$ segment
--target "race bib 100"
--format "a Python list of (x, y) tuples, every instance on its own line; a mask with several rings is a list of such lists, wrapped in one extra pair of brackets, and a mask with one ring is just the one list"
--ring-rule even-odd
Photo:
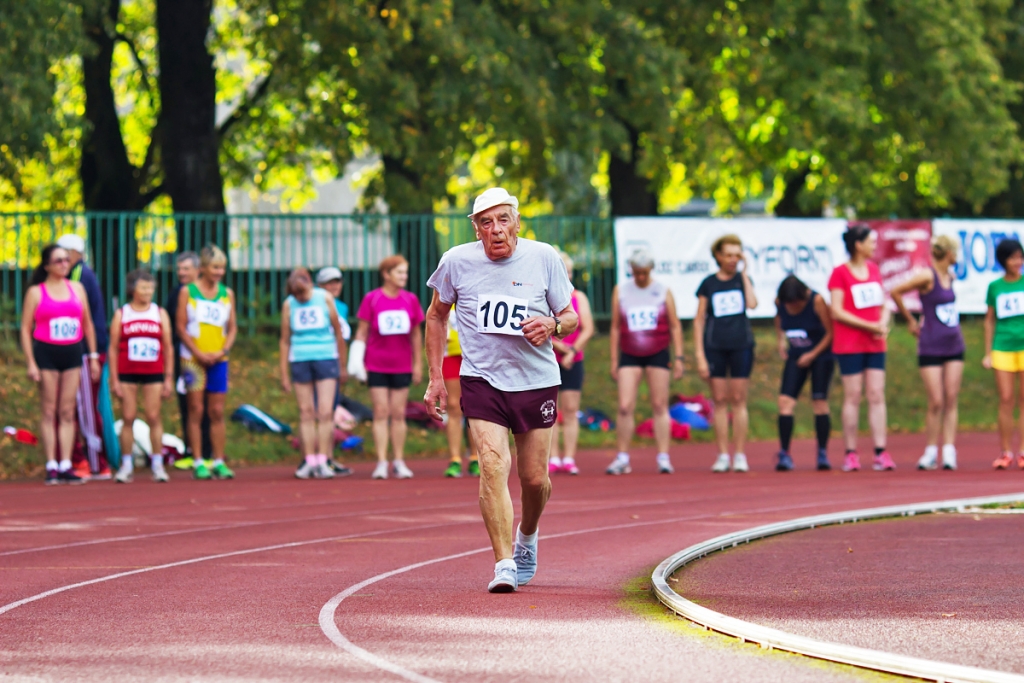
[(81, 321), (75, 318), (69, 317), (58, 317), (50, 320), (49, 325), (50, 339), (55, 342), (68, 342), (76, 340), (80, 334)]
[(400, 335), (409, 334), (411, 330), (411, 320), (406, 310), (390, 310), (379, 313), (377, 318), (379, 334), (383, 336)]
[(326, 316), (324, 310), (317, 306), (312, 307), (300, 307), (295, 310), (292, 315), (292, 328), (297, 331), (304, 331), (321, 329), (327, 326)]
[(161, 342), (157, 339), (146, 337), (128, 339), (128, 360), (134, 362), (154, 362), (159, 360)]
[(658, 322), (658, 307), (652, 306), (640, 306), (632, 308), (627, 311), (627, 324), (629, 332), (643, 332), (656, 330)]
[(477, 307), (477, 328), (479, 332), (489, 334), (501, 334), (515, 336), (523, 336), (522, 323), (528, 316), (528, 301), (525, 299), (495, 294), (488, 294), (479, 296)]
[(865, 283), (857, 284), (851, 286), (851, 293), (855, 309), (861, 309), (882, 306), (884, 303), (884, 294), (881, 285), (876, 282), (869, 282)]
[(714, 317), (718, 318), (731, 316), (740, 314), (744, 312), (744, 300), (743, 293), (739, 290), (728, 290), (713, 294), (711, 298), (712, 308)]
[(229, 316), (229, 307), (219, 302), (198, 300), (195, 304), (196, 320), (201, 324), (210, 325), (216, 327), (222, 327), (226, 326)]
[(1024, 315), (1024, 292), (1011, 292), (998, 295), (996, 299), (996, 312), (997, 318), (1002, 319)]
[(935, 309), (936, 317), (940, 322), (949, 327), (955, 327), (959, 325), (959, 314), (956, 302), (937, 305)]

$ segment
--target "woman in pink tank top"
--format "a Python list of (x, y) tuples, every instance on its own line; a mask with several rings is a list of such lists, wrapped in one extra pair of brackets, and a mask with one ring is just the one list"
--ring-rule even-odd
[[(67, 252), (55, 244), (43, 248), (40, 265), (35, 269), (24, 303), (20, 337), (22, 347), (27, 359), (28, 378), (40, 385), (41, 409), (41, 439), (46, 459), (46, 484), (84, 483), (71, 468), (71, 456), (75, 435), (76, 413), (76, 395), (81, 379), (84, 340), (88, 352), (90, 377), (95, 383), (100, 377), (99, 357), (96, 347), (96, 337), (84, 287), (79, 283), (66, 280), (70, 265)], [(60, 462), (56, 459), (59, 444)]]

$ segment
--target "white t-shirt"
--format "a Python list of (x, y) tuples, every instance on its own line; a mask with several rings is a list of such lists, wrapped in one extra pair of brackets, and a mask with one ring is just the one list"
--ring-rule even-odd
[(455, 304), (455, 312), (463, 358), (461, 374), (481, 378), (501, 391), (514, 392), (559, 386), (561, 382), (559, 368), (550, 340), (538, 347), (531, 345), (523, 336), (519, 323), (529, 317), (554, 315), (570, 306), (573, 288), (561, 259), (550, 245), (519, 237), (515, 251), (509, 258), (492, 261), (486, 256), (481, 241), (454, 247), (443, 255), (437, 269), (427, 282), (428, 286), (437, 291), (443, 304)]

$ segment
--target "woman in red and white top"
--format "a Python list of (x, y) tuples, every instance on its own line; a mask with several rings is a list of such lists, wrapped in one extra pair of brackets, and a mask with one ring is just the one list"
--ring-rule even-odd
[(859, 411), (862, 394), (866, 394), (868, 405), (868, 418), (875, 449), (873, 470), (894, 470), (895, 465), (886, 449), (887, 427), (887, 412), (885, 400), (885, 355), (890, 316), (878, 266), (872, 261), (877, 241), (876, 234), (866, 225), (851, 225), (843, 237), (850, 260), (834, 269), (828, 284), (831, 297), (831, 310), (834, 323), (833, 351), (840, 368), (844, 393), (842, 420), (846, 452), (843, 468), (847, 472), (860, 470), (857, 442)]
[(161, 401), (171, 396), (173, 389), (174, 366), (171, 323), (167, 312), (153, 301), (156, 285), (153, 275), (143, 270), (135, 270), (126, 276), (126, 291), (129, 302), (115, 312), (111, 323), (108, 359), (112, 391), (121, 401), (123, 423), (120, 435), (121, 464), (114, 481), (127, 484), (133, 479), (133, 463), (132, 452), (134, 441), (133, 427), (137, 414), (137, 398), (141, 390), (144, 420), (149, 425), (153, 479), (165, 483), (169, 478), (163, 466), (162, 449), (163, 431), (161, 413)]

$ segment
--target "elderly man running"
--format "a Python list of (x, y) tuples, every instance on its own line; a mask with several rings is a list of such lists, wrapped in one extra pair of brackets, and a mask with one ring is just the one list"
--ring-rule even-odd
[[(538, 523), (551, 491), (548, 462), (560, 375), (550, 339), (571, 334), (579, 323), (570, 303), (573, 289), (559, 255), (550, 245), (519, 238), (518, 200), (502, 188), (491, 188), (477, 197), (471, 217), (479, 241), (455, 247), (445, 253), (427, 285), (435, 290), (426, 317), (426, 348), (430, 378), (424, 401), (435, 418), (446, 411), (447, 395), (441, 370), (449, 315), (454, 303), (463, 354), (461, 373), (462, 407), (479, 454), (481, 467), (480, 507), (496, 560), (494, 576), (487, 589), (494, 593), (511, 592), (530, 581), (536, 572)], [(513, 507), (507, 484), (512, 462), (507, 432), (514, 434), (522, 493), (522, 519), (513, 543)]]

